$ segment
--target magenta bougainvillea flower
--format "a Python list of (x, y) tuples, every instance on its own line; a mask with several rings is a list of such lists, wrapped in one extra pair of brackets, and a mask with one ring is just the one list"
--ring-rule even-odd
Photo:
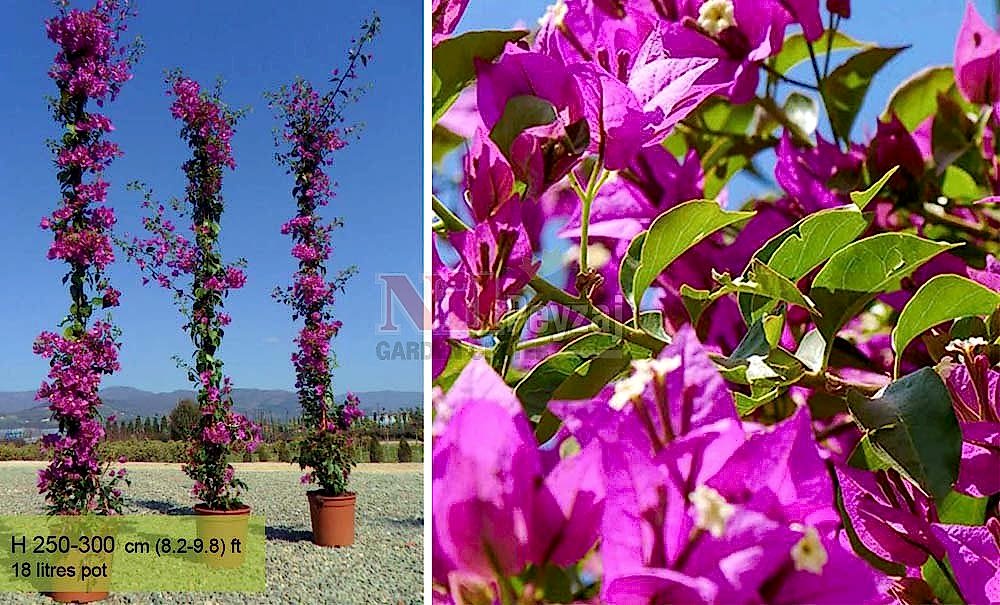
[(967, 270), (968, 276), (977, 282), (997, 292), (1000, 292), (1000, 261), (994, 256), (990, 255), (986, 257), (984, 269), (980, 270), (970, 267)]
[(956, 40), (954, 63), (956, 82), (963, 95), (971, 102), (983, 105), (992, 105), (1000, 100), (1000, 33), (986, 23), (977, 10), (974, 2), (969, 1), (966, 5), (965, 13), (961, 29)]
[(53, 103), (54, 117), (65, 133), (53, 146), (62, 194), (61, 206), (41, 221), (41, 228), (54, 234), (47, 258), (64, 262), (69, 266), (63, 284), (70, 284), (71, 308), (58, 334), (46, 331), (40, 334), (34, 345), (35, 353), (49, 360), (49, 375), (36, 394), (38, 399), (47, 400), (60, 434), (48, 437), (42, 444), (51, 456), (51, 463), (39, 473), (38, 487), (52, 513), (119, 513), (122, 505), (121, 491), (115, 485), (125, 474), (113, 473), (109, 482), (100, 466), (97, 449), (106, 432), (98, 411), (102, 403), (99, 394), (102, 377), (118, 371), (118, 330), (107, 320), (91, 320), (96, 310), (117, 307), (120, 293), (112, 287), (104, 271), (115, 258), (109, 232), (116, 220), (114, 210), (107, 205), (108, 185), (102, 173), (121, 152), (116, 144), (102, 138), (114, 129), (108, 117), (88, 110), (91, 102), (99, 106), (116, 98), (122, 85), (132, 77), (131, 66), (138, 55), (121, 43), (128, 19), (134, 16), (130, 3), (116, 0), (100, 0), (89, 10), (70, 9), (64, 2), (59, 15), (45, 21), (47, 36), (59, 48), (49, 74), (59, 89), (58, 100)]
[(848, 183), (856, 182), (856, 176), (860, 171), (864, 158), (864, 152), (860, 145), (855, 145), (846, 153), (817, 133), (816, 147), (802, 148), (796, 145), (786, 131), (777, 149), (777, 163), (775, 169), (775, 178), (782, 187), (801, 208), (804, 214), (849, 203), (848, 191), (850, 187), (831, 188), (830, 181), (836, 178)]
[(468, 0), (434, 0), (431, 10), (432, 32), (433, 43), (436, 44), (443, 39), (447, 38), (455, 29), (468, 4)]
[[(581, 558), (594, 546), (605, 495), (598, 450), (588, 447), (544, 472), (539, 448), (515, 395), (482, 360), (470, 362), (438, 407), (438, 421), (445, 426), (434, 442), (432, 489), (434, 500), (435, 539), (433, 553), (433, 578), (439, 585), (449, 587), (455, 596), (473, 591), (494, 595), (499, 575), (520, 573), (529, 564), (568, 564)], [(474, 444), (466, 436), (475, 433), (483, 438)]]
[(984, 526), (975, 527), (960, 525), (934, 524), (931, 530), (944, 546), (950, 563), (953, 568), (962, 597), (969, 603), (993, 603), (1000, 602), (1000, 521), (996, 518), (990, 518)]
[(696, 57), (713, 58), (718, 61), (706, 76), (706, 83), (727, 85), (729, 97), (736, 103), (743, 103), (752, 98), (759, 81), (759, 64), (781, 50), (786, 27), (793, 22), (800, 22), (806, 34), (812, 41), (819, 37), (823, 30), (816, 1), (743, 0), (695, 0), (683, 2), (651, 3), (667, 21), (662, 31), (664, 48), (674, 57), (685, 58)]
[(519, 207), (515, 204), (506, 204), (488, 221), (477, 224), (473, 230), (456, 232), (450, 238), (452, 246), (459, 254), (462, 261), (454, 282), (455, 290), (463, 295), (464, 303), (453, 308), (456, 313), (464, 313), (464, 323), (472, 329), (479, 329), (494, 326), (508, 308), (510, 298), (520, 292), (537, 271), (539, 265), (534, 261), (529, 239), (519, 215)]
[(1000, 474), (995, 472), (1000, 464), (1000, 372), (990, 366), (989, 357), (976, 351), (981, 345), (965, 344), (953, 348), (958, 359), (957, 363), (950, 360), (945, 364), (946, 382), (952, 396), (952, 401), (963, 437), (962, 458), (955, 487), (957, 491), (977, 497), (988, 497), (1000, 492)]
[(564, 176), (577, 163), (585, 149), (577, 147), (576, 141), (586, 129), (585, 100), (576, 79), (562, 67), (558, 61), (544, 54), (525, 50), (513, 44), (509, 44), (497, 62), (491, 63), (477, 62), (476, 102), (482, 124), (491, 133), (504, 115), (509, 103), (514, 102), (514, 115), (522, 111), (516, 104), (520, 101), (549, 105), (554, 113), (551, 120), (526, 128), (515, 136), (501, 150), (508, 159), (517, 177), (528, 185), (528, 195), (534, 198)]
[(560, 59), (577, 78), (586, 106), (591, 138), (591, 150), (601, 155), (607, 168), (614, 170), (625, 167), (641, 147), (658, 143), (673, 126), (695, 109), (701, 101), (730, 84), (726, 82), (708, 84), (700, 81), (701, 76), (717, 63), (711, 58), (674, 58), (666, 51), (654, 16), (638, 11), (629, 12), (622, 18), (610, 15), (602, 7), (582, 1), (572, 0), (549, 11), (538, 37), (538, 46), (549, 54)]

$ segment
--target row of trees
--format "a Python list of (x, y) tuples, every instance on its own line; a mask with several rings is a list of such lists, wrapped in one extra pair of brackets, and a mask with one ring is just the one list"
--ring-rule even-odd
[[(182, 398), (167, 416), (158, 415), (128, 419), (111, 419), (106, 423), (105, 430), (108, 439), (118, 441), (140, 438), (161, 441), (192, 439), (196, 434), (200, 415), (196, 402)], [(423, 440), (423, 411), (418, 407), (391, 412), (380, 411), (371, 413), (356, 421), (350, 429), (356, 434), (373, 436), (381, 440)], [(267, 443), (291, 441), (301, 434), (303, 427), (300, 418), (282, 420), (262, 415), (254, 418), (254, 422), (260, 427), (263, 441)]]

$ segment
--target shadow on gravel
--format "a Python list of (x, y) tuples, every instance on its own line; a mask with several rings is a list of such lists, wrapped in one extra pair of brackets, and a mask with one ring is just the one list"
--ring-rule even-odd
[(162, 514), (171, 515), (191, 515), (193, 513), (190, 507), (178, 506), (169, 502), (154, 500), (132, 500), (132, 505)]
[(385, 520), (386, 523), (392, 525), (406, 527), (414, 527), (423, 528), (424, 523), (422, 518), (406, 518), (402, 519), (394, 518)]
[(312, 537), (311, 531), (295, 529), (283, 526), (267, 526), (265, 529), (265, 536), (267, 540), (291, 542), (307, 541), (311, 541)]

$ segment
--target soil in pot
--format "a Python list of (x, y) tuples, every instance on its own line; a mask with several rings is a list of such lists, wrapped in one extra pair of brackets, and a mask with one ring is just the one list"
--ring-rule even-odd
[(307, 493), (309, 504), (314, 544), (326, 547), (341, 547), (353, 545), (355, 537), (355, 523), (356, 493), (350, 493), (340, 496), (323, 496), (321, 490), (314, 490)]
[(231, 569), (240, 567), (244, 563), (250, 514), (251, 508), (247, 506), (231, 510), (214, 510), (200, 504), (195, 506), (197, 534), (204, 544), (202, 559), (208, 566), (214, 568)]

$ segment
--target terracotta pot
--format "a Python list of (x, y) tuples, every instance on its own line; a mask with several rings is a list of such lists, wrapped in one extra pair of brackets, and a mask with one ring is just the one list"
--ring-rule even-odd
[[(51, 586), (54, 590), (43, 593), (58, 603), (89, 603), (103, 600), (108, 598), (111, 581), (111, 571), (113, 560), (113, 553), (96, 553), (84, 554), (74, 550), (58, 557), (57, 564), (72, 567), (79, 569), (81, 565), (95, 568), (104, 567), (103, 577), (92, 577), (85, 580), (78, 578), (53, 578)], [(108, 530), (94, 530), (99, 536)]]
[[(202, 559), (209, 567), (229, 569), (240, 567), (243, 563), (245, 558), (246, 541), (251, 508), (247, 506), (231, 510), (215, 510), (201, 504), (194, 507), (197, 517), (196, 521), (197, 535), (204, 541), (204, 550), (202, 554)], [(217, 554), (209, 551), (213, 539), (222, 547)], [(234, 540), (239, 540), (240, 546), (239, 551), (233, 551)]]
[(321, 490), (314, 490), (307, 493), (309, 503), (314, 545), (328, 547), (339, 547), (353, 545), (355, 536), (355, 523), (356, 493), (350, 493), (340, 496), (331, 497), (322, 495)]
[(65, 603), (89, 603), (103, 600), (109, 597), (109, 592), (64, 592), (50, 592), (45, 594), (56, 602)]

